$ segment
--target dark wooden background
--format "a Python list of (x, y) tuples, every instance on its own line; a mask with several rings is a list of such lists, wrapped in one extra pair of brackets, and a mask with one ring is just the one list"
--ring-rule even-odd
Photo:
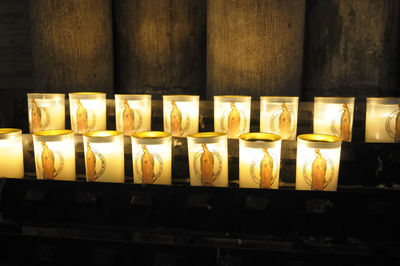
[(272, 0), (268, 1), (254, 0), (147, 0), (0, 0), (0, 127), (18, 127), (27, 132), (27, 92), (105, 91), (111, 99), (114, 93), (151, 93), (154, 99), (161, 99), (162, 94), (184, 93), (201, 95), (201, 99), (212, 99), (213, 95), (230, 93), (251, 95), (255, 101), (262, 95), (291, 95), (300, 96), (302, 101), (311, 101), (314, 96), (356, 96), (358, 102), (363, 102), (367, 96), (400, 96), (399, 85), (399, 34), (400, 1), (394, 0)]

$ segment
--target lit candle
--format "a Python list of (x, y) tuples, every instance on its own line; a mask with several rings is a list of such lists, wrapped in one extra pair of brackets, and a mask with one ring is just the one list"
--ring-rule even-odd
[(13, 178), (24, 178), (23, 152), (22, 135), (22, 130), (18, 129), (10, 128), (0, 128), (0, 177)]
[(190, 134), (198, 133), (199, 113), (199, 96), (191, 95), (163, 95), (163, 107), (164, 127), (164, 131), (171, 133), (175, 137), (185, 137)]
[(279, 135), (267, 133), (248, 133), (240, 135), (239, 139), (239, 184), (241, 188), (257, 188), (278, 189), (279, 185), (280, 154), (281, 152), (281, 138)]
[(250, 124), (251, 102), (251, 96), (232, 96), (214, 96), (214, 130), (220, 132), (224, 132), (228, 134), (228, 138), (232, 138), (237, 139), (242, 133), (246, 133), (250, 131)]
[(400, 98), (393, 98), (389, 97), (387, 98), (367, 98), (366, 118), (365, 131), (365, 142), (385, 142), (387, 143), (400, 142)]
[(324, 134), (336, 136), (342, 138), (343, 141), (350, 142), (352, 137), (353, 116), (354, 112), (354, 97), (314, 97), (314, 128), (313, 132), (319, 134)]
[(61, 130), (65, 129), (65, 94), (47, 93), (27, 93), (28, 105), (28, 109), (29, 127), (30, 133), (46, 130)]
[(125, 179), (124, 164), (124, 136), (122, 132), (116, 131), (98, 131), (87, 133), (83, 135), (84, 145), (86, 176), (87, 181), (94, 182), (108, 182), (123, 183)]
[(171, 134), (166, 132), (154, 131), (145, 132), (135, 133), (132, 136), (132, 157), (133, 169), (134, 183), (147, 184), (156, 184), (171, 185)]
[(273, 133), (281, 136), (283, 140), (295, 140), (296, 138), (297, 127), (298, 107), (298, 103), (299, 97), (285, 97), (265, 96), (261, 96), (260, 99), (260, 131), (263, 132)]
[(305, 134), (297, 136), (297, 150), (296, 173), (296, 190), (309, 190), (332, 191), (336, 191), (337, 187), (342, 140), (341, 138), (329, 135), (317, 134)]
[(189, 159), (190, 183), (193, 186), (207, 186), (228, 187), (228, 163), (227, 140), (227, 136), (225, 133), (217, 132), (202, 132), (187, 136), (188, 153)]
[(116, 129), (122, 132), (127, 136), (129, 136), (136, 132), (147, 131), (151, 130), (151, 95), (135, 95), (115, 94), (115, 107)]
[(88, 132), (106, 130), (106, 93), (86, 92), (82, 92), (80, 93), (69, 93), (70, 111), (71, 129), (77, 134), (83, 134)]
[(75, 149), (74, 134), (72, 130), (52, 130), (48, 131), (40, 131), (33, 134), (34, 149), (36, 170), (37, 179), (58, 180), (69, 180), (71, 181), (76, 180), (75, 163)]

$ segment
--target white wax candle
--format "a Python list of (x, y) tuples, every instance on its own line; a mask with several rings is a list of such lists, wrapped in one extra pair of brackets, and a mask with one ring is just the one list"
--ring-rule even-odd
[(47, 130), (61, 130), (65, 129), (65, 94), (41, 93), (27, 93), (28, 103), (28, 109), (29, 127), (30, 133)]
[(260, 99), (260, 131), (262, 132), (273, 133), (281, 136), (285, 140), (295, 140), (296, 138), (297, 127), (298, 109), (298, 101), (299, 97), (283, 97), (265, 96), (261, 96)]
[(238, 138), (242, 133), (246, 133), (250, 131), (250, 124), (251, 102), (251, 96), (214, 96), (214, 131), (219, 132), (224, 132), (228, 134), (228, 138)]
[(366, 118), (365, 131), (365, 142), (378, 142), (387, 143), (400, 142), (400, 98), (367, 98)]
[(281, 150), (281, 137), (275, 134), (261, 133), (248, 133), (240, 136), (239, 141), (239, 184), (241, 188), (261, 188), (278, 189), (279, 185), (280, 156)]
[(86, 133), (83, 138), (84, 142), (85, 163), (86, 171), (86, 180), (92, 182), (108, 182), (123, 183), (125, 179), (124, 162), (124, 136), (122, 132), (116, 131), (97, 131), (95, 132)]
[(314, 128), (313, 132), (319, 134), (326, 134), (336, 136), (342, 138), (343, 141), (351, 141), (352, 135), (353, 118), (354, 110), (354, 97), (314, 97)]
[(143, 132), (132, 134), (132, 157), (133, 169), (134, 183), (158, 184), (169, 185), (171, 184), (171, 134), (166, 132), (152, 131), (147, 132)]
[(74, 134), (72, 130), (52, 130), (50, 131), (41, 131), (33, 134), (36, 173), (37, 179), (58, 180), (67, 180), (72, 181), (76, 180), (75, 163), (75, 149)]
[(190, 134), (198, 133), (199, 113), (199, 96), (189, 95), (163, 95), (163, 103), (164, 131), (170, 133), (175, 137), (184, 137)]
[(18, 129), (8, 128), (0, 128), (0, 177), (13, 178), (24, 178), (23, 152), (22, 135), (22, 130)]
[(228, 187), (228, 163), (227, 140), (227, 136), (225, 133), (215, 132), (202, 132), (187, 136), (188, 144), (189, 167), (190, 175), (190, 184), (193, 186), (207, 186)]
[(296, 168), (296, 190), (310, 190), (333, 191), (337, 190), (338, 177), (341, 151), (341, 144), (342, 142), (340, 138), (328, 135), (316, 134), (306, 134), (298, 136)]
[(89, 132), (106, 130), (106, 93), (92, 93), (88, 92), (86, 93), (69, 93), (70, 108), (70, 112), (71, 128), (76, 134), (83, 134)]
[(151, 130), (151, 95), (133, 95), (115, 94), (115, 108), (116, 130), (123, 132), (127, 136), (129, 136), (136, 132), (148, 131)]

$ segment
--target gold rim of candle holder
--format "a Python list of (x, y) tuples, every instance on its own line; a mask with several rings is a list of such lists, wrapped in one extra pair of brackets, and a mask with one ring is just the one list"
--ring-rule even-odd
[(182, 94), (179, 94), (175, 95), (163, 95), (163, 97), (199, 97), (199, 95)]
[(63, 96), (65, 100), (65, 94), (63, 93), (27, 93), (28, 98), (32, 98), (39, 99), (41, 98), (31, 97), (29, 96), (50, 96), (49, 100), (50, 99), (51, 99), (57, 96)]
[(369, 104), (400, 104), (400, 97), (367, 97), (366, 99), (366, 103)]
[(281, 140), (281, 136), (271, 133), (257, 132), (253, 132), (251, 133), (245, 133), (240, 135), (239, 138), (240, 139), (244, 141), (255, 140), (268, 141), (273, 142)]
[(89, 132), (82, 134), (86, 137), (93, 138), (103, 138), (112, 137), (116, 136), (123, 135), (123, 132), (114, 130), (107, 130), (103, 131), (97, 131)]
[(111, 143), (119, 139), (120, 138), (124, 143), (124, 133), (120, 131), (112, 130), (105, 130), (103, 131), (98, 131), (88, 132), (83, 134), (83, 138), (84, 140), (89, 142), (90, 143)]
[(228, 102), (247, 103), (251, 104), (251, 96), (243, 95), (217, 95), (213, 97), (214, 101), (214, 105), (217, 102), (227, 103)]
[(59, 136), (68, 135), (72, 133), (75, 133), (71, 130), (45, 130), (47, 131), (42, 131), (34, 132), (33, 135), (43, 137)]
[(338, 137), (330, 135), (322, 134), (302, 134), (304, 135), (299, 135), (297, 138), (297, 144), (300, 145), (298, 144), (304, 145), (309, 148), (322, 149), (340, 149), (342, 143), (342, 139)]
[(343, 140), (340, 138), (335, 136), (322, 134), (303, 134), (296, 137), (300, 140), (312, 142), (317, 143), (335, 143), (340, 142)]
[(21, 129), (13, 128), (0, 128), (0, 139), (5, 139), (14, 138), (22, 135), (22, 131)]
[(171, 134), (167, 132), (161, 131), (144, 131), (142, 132), (133, 133), (131, 136), (131, 137), (139, 139), (156, 139), (167, 138), (171, 136)]
[(220, 137), (228, 134), (221, 132), (199, 132), (197, 133), (191, 134), (186, 137), (193, 138), (209, 138)]
[(350, 104), (354, 104), (355, 100), (355, 97), (321, 97), (317, 96), (319, 97), (314, 97), (314, 103), (318, 103), (325, 104), (323, 103), (331, 104), (329, 103), (336, 104), (345, 104), (343, 103)]
[(142, 100), (148, 98), (152, 99), (152, 95), (150, 94), (114, 94), (114, 99), (119, 100)]
[(73, 93), (69, 93), (69, 95), (104, 95), (107, 93), (101, 92), (71, 92)]

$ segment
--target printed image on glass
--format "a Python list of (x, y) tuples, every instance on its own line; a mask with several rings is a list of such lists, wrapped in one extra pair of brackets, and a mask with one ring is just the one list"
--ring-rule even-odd
[(237, 139), (241, 134), (246, 133), (250, 131), (250, 124), (251, 102), (251, 96), (214, 96), (214, 130), (217, 132), (222, 132), (227, 133), (229, 139), (230, 138)]
[(352, 138), (353, 117), (354, 111), (354, 97), (314, 97), (314, 116), (313, 131), (314, 133), (325, 134), (336, 136), (342, 138), (343, 141), (350, 142)]
[(136, 132), (147, 131), (151, 130), (151, 95), (131, 95), (115, 94), (115, 107), (116, 129), (122, 132), (127, 136), (129, 136)]
[(175, 137), (185, 137), (188, 135), (193, 134), (198, 132), (199, 114), (199, 96), (191, 95), (163, 95), (163, 107), (164, 127), (164, 131), (171, 133)]
[(61, 130), (65, 129), (65, 94), (39, 93), (27, 93), (28, 103), (28, 109), (29, 127), (30, 133), (47, 130)]
[(285, 97), (265, 96), (261, 96), (260, 99), (260, 131), (262, 132), (273, 133), (281, 136), (283, 140), (295, 140), (296, 138), (297, 127), (298, 107), (298, 97)]
[(365, 125), (365, 142), (389, 143), (400, 142), (400, 98), (392, 98), (367, 98), (366, 118)]
[(188, 136), (188, 151), (189, 161), (190, 183), (193, 186), (213, 186), (224, 187), (228, 186), (228, 164), (227, 141), (227, 136), (225, 133), (209, 132), (203, 132)]

